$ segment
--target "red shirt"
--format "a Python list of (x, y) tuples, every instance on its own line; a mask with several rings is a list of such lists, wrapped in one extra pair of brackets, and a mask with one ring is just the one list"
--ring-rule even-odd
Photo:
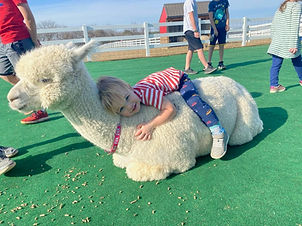
[(178, 90), (180, 81), (184, 73), (172, 67), (162, 71), (154, 73), (145, 78), (140, 81), (133, 87), (134, 91), (140, 98), (142, 103), (146, 105), (153, 106), (161, 110), (163, 96), (164, 96), (170, 93)]
[(6, 44), (25, 39), (30, 37), (30, 35), (24, 22), (23, 21), (24, 19), (20, 11), (18, 10), (17, 5), (21, 3), (27, 3), (27, 0), (0, 0), (0, 37), (3, 44)]

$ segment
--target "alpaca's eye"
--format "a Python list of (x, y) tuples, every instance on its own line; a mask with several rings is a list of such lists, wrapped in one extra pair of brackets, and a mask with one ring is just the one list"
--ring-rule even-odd
[(46, 83), (51, 82), (51, 79), (45, 78), (41, 79), (42, 84), (43, 83)]

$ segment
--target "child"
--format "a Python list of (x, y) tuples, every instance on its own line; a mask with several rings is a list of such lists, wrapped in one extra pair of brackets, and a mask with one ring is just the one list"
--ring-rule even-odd
[(213, 52), (217, 41), (218, 39), (219, 47), (219, 55), (220, 59), (217, 69), (222, 70), (226, 69), (225, 65), (223, 64), (224, 46), (225, 42), (226, 44), (226, 34), (228, 30), (229, 32), (229, 9), (228, 11), (229, 4), (228, 0), (212, 0), (209, 4), (208, 10), (209, 14), (210, 24), (211, 22), (211, 34), (209, 50), (208, 57), (208, 64), (211, 65), (213, 64), (211, 63)]
[(267, 52), (269, 54), (272, 56), (272, 65), (270, 71), (270, 93), (283, 92), (286, 88), (279, 84), (279, 79), (278, 77), (284, 58), (291, 58), (292, 63), (298, 75), (299, 79), (299, 83), (302, 87), (302, 64), (300, 52), (301, 46), (301, 42), (299, 38), (300, 19), (301, 13), (301, 6), (298, 2), (298, 0), (285, 0), (276, 12), (274, 16), (271, 28), (272, 37), (272, 41)]
[(205, 74), (209, 74), (215, 71), (218, 68), (214, 68), (210, 65), (207, 62), (203, 52), (203, 45), (200, 39), (200, 31), (199, 26), (197, 5), (196, 0), (185, 0), (184, 5), (184, 16), (183, 31), (185, 35), (185, 37), (188, 42), (188, 51), (186, 57), (185, 70), (183, 71), (187, 74), (195, 74), (198, 72), (191, 69), (190, 66), (194, 50), (195, 51), (196, 50), (200, 61), (203, 65), (204, 66), (204, 70), (203, 70)]
[(226, 153), (229, 136), (227, 134), (220, 124), (216, 115), (212, 108), (200, 98), (192, 82), (187, 75), (180, 71), (171, 67), (163, 71), (152, 74), (140, 81), (132, 87), (120, 79), (112, 77), (101, 77), (97, 83), (100, 97), (105, 109), (114, 114), (119, 114), (123, 116), (129, 117), (139, 112), (141, 103), (146, 105), (153, 106), (159, 109), (160, 113), (150, 121), (146, 123), (138, 125), (135, 135), (139, 140), (150, 140), (152, 137), (152, 132), (156, 127), (165, 123), (172, 119), (176, 113), (175, 106), (164, 96), (170, 93), (178, 90), (187, 103), (209, 128), (213, 137), (213, 145), (211, 151), (211, 157), (215, 159), (219, 159)]

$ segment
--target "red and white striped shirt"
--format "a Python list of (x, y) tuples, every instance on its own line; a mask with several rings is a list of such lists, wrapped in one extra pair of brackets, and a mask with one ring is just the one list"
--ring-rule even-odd
[(153, 73), (140, 81), (135, 85), (133, 87), (134, 91), (138, 96), (141, 100), (141, 103), (146, 105), (153, 106), (161, 110), (163, 98), (166, 95), (177, 90), (178, 90), (180, 81), (184, 73), (183, 72), (172, 67), (171, 67), (162, 71)]

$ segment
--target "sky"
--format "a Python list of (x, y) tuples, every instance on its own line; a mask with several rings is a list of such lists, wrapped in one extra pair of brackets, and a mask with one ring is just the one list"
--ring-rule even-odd
[[(84, 24), (89, 25), (113, 25), (136, 24), (140, 24), (144, 22), (153, 23), (158, 23), (164, 3), (177, 3), (184, 2), (181, 0), (85, 0), (28, 0), (29, 5), (35, 17), (37, 24), (43, 21), (52, 21), (59, 25), (68, 26), (79, 26)], [(284, 0), (229, 0), (230, 6), (229, 10), (231, 19), (246, 17), (252, 18), (267, 17), (272, 17), (275, 11)]]

